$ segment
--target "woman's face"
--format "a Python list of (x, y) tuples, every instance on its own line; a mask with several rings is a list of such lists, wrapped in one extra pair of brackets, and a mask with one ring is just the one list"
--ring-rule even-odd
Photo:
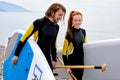
[(78, 28), (76, 29), (80, 28), (81, 23), (82, 25), (82, 20), (83, 20), (81, 15), (74, 15), (73, 17), (72, 26), (73, 24), (74, 28)]

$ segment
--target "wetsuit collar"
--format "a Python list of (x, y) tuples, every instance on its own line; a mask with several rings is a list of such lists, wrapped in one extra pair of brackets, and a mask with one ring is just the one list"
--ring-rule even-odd
[(72, 26), (73, 31), (77, 31), (76, 32), (80, 31), (80, 27), (79, 29), (77, 29), (73, 27)]
[(53, 22), (46, 17), (43, 18), (49, 22), (53, 23), (55, 22)]

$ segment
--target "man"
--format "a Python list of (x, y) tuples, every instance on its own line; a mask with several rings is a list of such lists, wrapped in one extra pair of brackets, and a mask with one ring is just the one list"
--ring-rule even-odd
[[(58, 3), (55, 3), (51, 5), (45, 13), (45, 17), (35, 20), (27, 30), (23, 36), (21, 38), (16, 49), (14, 56), (12, 60), (12, 63), (15, 65), (18, 59), (19, 55), (19, 54), (27, 39), (33, 34), (35, 34), (34, 37), (34, 38), (39, 46), (43, 52), (51, 68), (51, 70), (55, 69), (57, 59), (56, 61), (56, 48), (55, 44), (57, 35), (59, 30), (59, 25), (57, 24), (61, 19), (65, 17), (66, 10), (64, 6)], [(52, 56), (52, 60), (51, 58)]]

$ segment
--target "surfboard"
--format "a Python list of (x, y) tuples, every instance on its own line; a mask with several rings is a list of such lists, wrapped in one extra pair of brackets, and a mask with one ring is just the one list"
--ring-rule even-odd
[(54, 77), (52, 72), (48, 64), (46, 59), (41, 50), (36, 43), (32, 38), (29, 38), (26, 42), (20, 53), (19, 58), (15, 67), (12, 63), (12, 59), (14, 55), (15, 50), (20, 39), (24, 32), (24, 31), (19, 30), (15, 32), (14, 32), (12, 36), (10, 37), (8, 42), (7, 45), (5, 53), (5, 60), (3, 66), (3, 80), (55, 80), (55, 77)]
[(85, 65), (101, 65), (105, 63), (107, 66), (106, 70), (107, 71), (103, 72), (99, 70), (95, 70), (91, 69), (92, 70), (85, 69), (83, 78), (85, 79), (83, 80), (120, 80), (120, 75), (119, 77), (120, 71), (119, 72), (120, 65), (120, 61), (119, 63), (120, 59), (120, 39), (108, 39), (110, 40), (105, 40), (90, 42), (84, 45), (85, 59)]
[[(89, 42), (83, 45), (84, 49), (84, 60), (85, 66), (103, 66), (101, 65), (106, 64), (106, 70), (104, 72), (100, 69), (84, 69), (83, 80), (120, 80), (120, 75), (119, 77), (120, 71), (119, 72), (120, 65), (120, 61), (119, 63), (120, 59), (120, 39), (107, 39), (109, 40), (104, 40)], [(64, 69), (63, 72), (61, 69), (56, 71), (57, 73), (58, 71), (59, 77), (66, 78), (64, 77), (70, 78), (70, 75), (66, 74), (66, 72)], [(61, 50), (60, 51), (59, 49), (58, 54), (61, 54)]]

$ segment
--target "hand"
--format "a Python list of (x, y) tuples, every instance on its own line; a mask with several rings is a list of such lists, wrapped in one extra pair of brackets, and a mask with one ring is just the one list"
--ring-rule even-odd
[(56, 62), (54, 61), (52, 61), (52, 65), (53, 69), (57, 69), (56, 68), (55, 65), (56, 67)]
[(70, 68), (66, 68), (66, 71), (68, 74), (72, 73), (71, 69)]
[(12, 64), (15, 65), (16, 65), (18, 58), (18, 56), (14, 56), (12, 60)]

